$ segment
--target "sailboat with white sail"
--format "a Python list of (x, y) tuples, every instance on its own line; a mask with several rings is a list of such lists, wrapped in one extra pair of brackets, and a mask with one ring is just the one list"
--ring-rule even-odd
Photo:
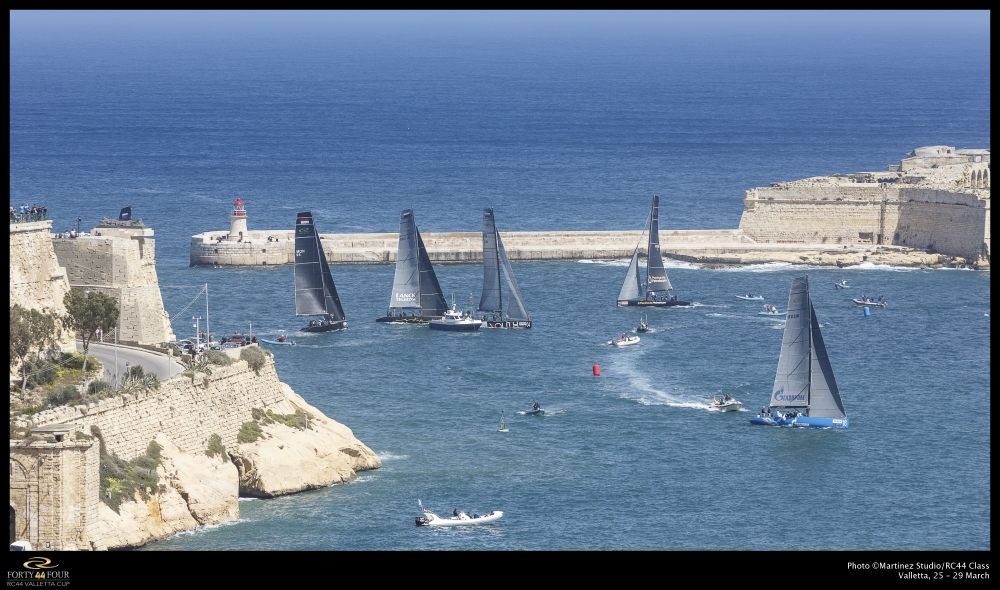
[[(531, 321), (528, 315), (501, 238), (496, 228), (493, 208), (485, 208), (483, 220), (483, 263), (484, 273), (483, 288), (478, 310), (493, 314), (483, 316), (486, 328), (531, 328)], [(508, 294), (505, 307), (500, 277), (501, 269), (508, 287)]]
[(311, 211), (297, 213), (295, 229), (295, 252), (294, 275), (296, 316), (322, 316), (322, 319), (313, 320), (299, 331), (306, 332), (322, 332), (346, 329), (348, 324), (316, 229)]
[(400, 227), (396, 266), (390, 302), (386, 316), (377, 318), (377, 322), (397, 324), (426, 324), (433, 320), (443, 318), (448, 307), (415, 222), (413, 208), (402, 210), (400, 217)]
[(789, 297), (784, 333), (770, 403), (757, 417), (751, 419), (751, 423), (761, 425), (830, 428), (848, 428), (849, 424), (809, 293), (808, 276), (793, 279)]
[[(637, 306), (652, 307), (689, 306), (690, 302), (679, 300), (678, 296), (669, 294), (673, 289), (664, 267), (660, 250), (658, 220), (659, 197), (654, 194), (649, 219), (649, 228), (647, 246), (647, 258), (645, 296), (643, 296), (643, 286), (640, 282), (638, 267), (639, 251), (642, 241), (642, 233), (630, 262), (627, 273), (618, 297), (617, 303), (619, 307)], [(657, 292), (663, 293), (657, 297)]]

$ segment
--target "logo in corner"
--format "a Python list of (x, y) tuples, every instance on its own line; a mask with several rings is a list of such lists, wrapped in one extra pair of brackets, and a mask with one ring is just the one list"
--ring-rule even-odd
[(31, 558), (23, 564), (26, 569), (36, 570), (45, 569), (53, 569), (59, 566), (57, 564), (54, 566), (49, 558), (41, 557), (34, 557)]

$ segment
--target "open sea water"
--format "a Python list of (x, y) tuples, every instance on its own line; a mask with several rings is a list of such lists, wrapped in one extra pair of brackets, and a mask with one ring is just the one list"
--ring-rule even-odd
[[(15, 13), (11, 15), (10, 203), (45, 203), (59, 230), (90, 227), (127, 204), (157, 232), (157, 268), (167, 311), (176, 315), (208, 282), (213, 333), (245, 331), (249, 320), (259, 336), (291, 335), (300, 345), (273, 350), (281, 379), (378, 453), (385, 466), (342, 485), (270, 500), (242, 500), (240, 520), (175, 536), (145, 549), (990, 549), (990, 272), (862, 267), (839, 269), (770, 264), (732, 270), (668, 262), (670, 279), (691, 308), (646, 311), (652, 331), (635, 347), (618, 350), (603, 343), (636, 327), (641, 312), (614, 306), (627, 262), (588, 261), (513, 265), (534, 329), (454, 334), (373, 322), (388, 306), (392, 266), (333, 267), (333, 274), (351, 326), (345, 333), (296, 335), (291, 268), (188, 269), (190, 235), (226, 228), (231, 201), (245, 200), (251, 229), (290, 228), (295, 211), (312, 209), (322, 232), (397, 231), (399, 210), (413, 205), (420, 231), (479, 231), (483, 206), (495, 206), (501, 231), (641, 228), (653, 193), (661, 194), (661, 225), (668, 229), (736, 228), (744, 190), (774, 181), (883, 168), (920, 145), (990, 147), (989, 13), (427, 13), (349, 14)], [(751, 427), (748, 420), (768, 399), (780, 348), (782, 321), (755, 315), (764, 304), (738, 301), (734, 295), (754, 291), (784, 310), (791, 278), (806, 274), (851, 425), (846, 431)], [(434, 512), (504, 510), (499, 523), (464, 531), (415, 528), (418, 498)], [(438, 265), (438, 279), (461, 308), (479, 297), (483, 271), (475, 265)], [(883, 294), (891, 304), (866, 318), (850, 297)], [(746, 404), (744, 413), (715, 413), (711, 397), (729, 393)], [(187, 316), (204, 314), (202, 301), (173, 322), (178, 337), (194, 333)], [(542, 418), (519, 415), (536, 400), (551, 413)], [(832, 286), (843, 277), (854, 286), (846, 292)], [(502, 411), (511, 432), (496, 433)]]

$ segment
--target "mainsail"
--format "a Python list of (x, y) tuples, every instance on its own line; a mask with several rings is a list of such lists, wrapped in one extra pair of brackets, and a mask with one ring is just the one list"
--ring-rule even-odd
[(416, 237), (416, 228), (412, 208), (401, 211), (398, 249), (394, 279), (389, 308), (404, 309), (420, 308), (420, 279), (418, 267), (418, 251)]
[(496, 229), (493, 208), (484, 209), (483, 231), (484, 280), (483, 290), (478, 309), (482, 311), (503, 311), (503, 299), (500, 280), (501, 267), (508, 286), (507, 318), (520, 321), (530, 321), (502, 241)]
[(647, 277), (646, 292), (651, 292), (672, 290), (672, 286), (666, 274), (661, 256), (659, 240), (658, 218), (659, 196), (653, 195), (650, 226), (648, 237), (647, 260)]
[(345, 316), (324, 254), (311, 212), (299, 212), (296, 217), (295, 242), (295, 263), (294, 268), (296, 315), (301, 316), (327, 315), (333, 321), (344, 320)]
[(500, 279), (499, 256), (497, 245), (498, 238), (492, 208), (486, 208), (484, 212), (482, 236), (483, 242), (483, 260), (484, 276), (482, 293), (478, 308), (479, 311), (502, 311), (502, 296)]
[(807, 407), (809, 403), (809, 395), (811, 360), (810, 342), (811, 338), (810, 319), (812, 308), (809, 297), (807, 276), (803, 276), (793, 280), (788, 301), (785, 326), (776, 374), (770, 403), (771, 407)]

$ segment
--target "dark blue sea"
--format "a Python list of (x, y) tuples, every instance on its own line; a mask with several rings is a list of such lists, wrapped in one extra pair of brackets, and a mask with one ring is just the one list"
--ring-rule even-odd
[[(295, 211), (312, 209), (322, 232), (396, 232), (400, 209), (413, 206), (420, 231), (479, 231), (483, 206), (494, 206), (500, 231), (640, 229), (656, 192), (664, 229), (736, 228), (744, 190), (776, 181), (884, 168), (922, 145), (990, 148), (990, 29), (988, 12), (740, 13), (10, 13), (10, 201), (46, 204), (58, 230), (89, 228), (127, 204), (156, 231), (158, 276), (179, 337), (193, 333), (187, 305), (208, 282), (213, 333), (252, 329), (263, 336), (296, 332), (291, 269), (189, 269), (190, 235), (225, 228), (235, 198), (245, 201), (251, 229), (290, 228)], [(350, 327), (345, 333), (294, 336), (300, 346), (274, 350), (279, 376), (324, 413), (346, 424), (383, 459), (384, 466), (348, 484), (271, 500), (242, 500), (240, 521), (178, 535), (147, 549), (990, 549), (990, 272), (879, 267), (821, 268), (773, 264), (731, 270), (668, 262), (670, 280), (691, 308), (648, 311), (651, 328), (638, 346), (618, 350), (603, 343), (636, 327), (640, 314), (613, 304), (626, 270), (624, 261), (514, 264), (533, 329), (457, 334), (374, 324), (388, 304), (392, 266), (333, 267)], [(784, 309), (792, 277), (806, 274), (851, 425), (847, 431), (755, 428), (748, 419), (769, 398), (783, 326), (734, 295), (757, 291)], [(429, 530), (413, 526), (418, 499), (435, 512), (504, 510), (499, 523), (470, 530)], [(482, 272), (477, 266), (439, 265), (436, 272), (446, 294), (463, 306), (481, 290)], [(891, 301), (867, 317), (848, 300), (862, 292)], [(729, 393), (749, 411), (723, 414), (710, 409), (712, 397)], [(544, 418), (518, 415), (536, 400), (550, 412)], [(856, 286), (849, 293), (832, 287), (842, 277)], [(496, 433), (502, 411), (511, 432)]]

